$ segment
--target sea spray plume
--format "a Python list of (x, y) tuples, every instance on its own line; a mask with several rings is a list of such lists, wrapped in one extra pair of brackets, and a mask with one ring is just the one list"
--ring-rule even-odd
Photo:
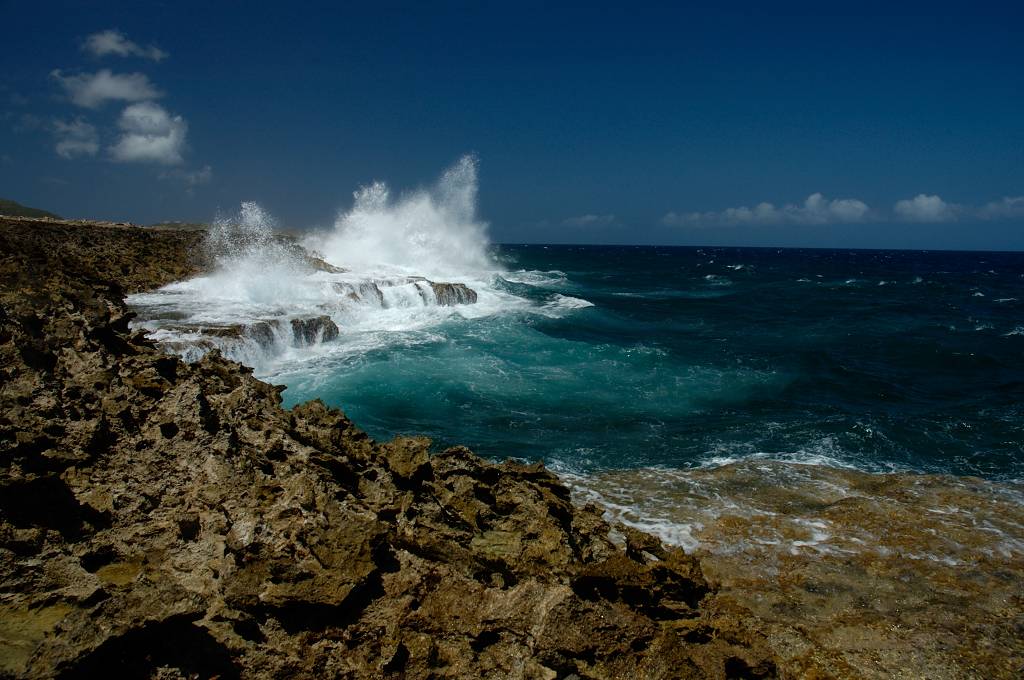
[(246, 257), (260, 253), (272, 246), (276, 221), (258, 204), (250, 201), (241, 203), (239, 214), (230, 216), (218, 216), (207, 235), (206, 246), (209, 253), (221, 263), (242, 257)]
[(217, 269), (208, 279), (208, 298), (226, 298), (263, 304), (274, 303), (286, 304), (290, 301), (307, 297), (309, 293), (300, 278), (310, 269), (296, 245), (287, 242), (275, 233), (276, 222), (273, 217), (255, 202), (243, 202), (237, 215), (217, 217), (208, 233), (205, 244), (208, 255), (217, 263)]
[(352, 209), (339, 215), (333, 231), (312, 237), (308, 245), (323, 253), (326, 260), (335, 265), (362, 270), (449, 277), (496, 269), (496, 264), (487, 254), (486, 224), (476, 217), (477, 159), (468, 154), (446, 171), (433, 188), (416, 191), (393, 201), (388, 188), (383, 182), (375, 182), (354, 192), (355, 201)]

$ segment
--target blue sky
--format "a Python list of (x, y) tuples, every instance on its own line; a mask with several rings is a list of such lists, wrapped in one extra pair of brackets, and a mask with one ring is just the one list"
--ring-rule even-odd
[(428, 184), (465, 152), (477, 154), (480, 166), (479, 211), (497, 241), (1024, 249), (1024, 7), (1019, 3), (855, 3), (837, 11), (822, 3), (734, 3), (698, 6), (513, 3), (373, 3), (333, 4), (0, 2), (6, 28), (0, 55), (0, 195), (70, 216), (151, 222), (168, 219), (206, 220), (254, 199), (289, 226), (328, 225), (360, 186), (381, 178), (400, 191)]

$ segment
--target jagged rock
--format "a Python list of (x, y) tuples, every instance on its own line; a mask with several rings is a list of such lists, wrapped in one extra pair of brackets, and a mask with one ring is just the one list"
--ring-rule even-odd
[[(250, 324), (235, 324), (224, 326), (203, 327), (196, 329), (203, 336), (241, 341), (249, 338), (262, 348), (269, 348), (275, 344), (276, 330), (279, 326), (279, 322), (275, 320), (259, 321)], [(187, 327), (179, 326), (177, 330), (192, 330)]]
[[(185, 325), (178, 325), (172, 328), (179, 332), (197, 332), (200, 337), (194, 340), (165, 340), (158, 343), (163, 350), (180, 355), (188, 355), (190, 350), (197, 350), (203, 354), (214, 349), (229, 350), (243, 345), (249, 340), (265, 350), (271, 349), (278, 341), (278, 335), (283, 322), (274, 319), (244, 324), (235, 324), (224, 326), (209, 326), (193, 328)], [(341, 335), (338, 327), (327, 314), (316, 317), (291, 319), (289, 323), (290, 328), (291, 342), (294, 346), (302, 347), (335, 340)]]
[(774, 677), (775, 661), (749, 613), (719, 604), (695, 560), (646, 536), (632, 536), (628, 554), (614, 544), (597, 506), (575, 507), (565, 486), (541, 465), (487, 464), (462, 447), (430, 455), (426, 439), (400, 439), (382, 446), (365, 435), (340, 412), (315, 401), (284, 411), (279, 388), (257, 381), (250, 370), (212, 351), (192, 365), (161, 353), (142, 333), (130, 334), (122, 292), (160, 285), (196, 272), (191, 232), (0, 219), (0, 677), (274, 677), (633, 678)]
[(440, 283), (430, 282), (429, 284), (433, 291), (438, 304), (444, 306), (450, 306), (464, 304), (472, 304), (477, 302), (478, 297), (476, 292), (464, 284), (458, 283)]
[[(434, 301), (440, 306), (452, 306), (462, 304), (472, 304), (477, 302), (478, 298), (476, 291), (461, 283), (441, 283), (431, 281), (423, 277), (416, 276), (407, 278), (407, 282), (415, 284), (418, 292), (426, 305)], [(428, 295), (426, 288), (430, 289), (433, 294), (433, 301)]]
[(343, 282), (337, 282), (333, 283), (334, 289), (352, 301), (359, 303), (368, 301), (373, 303), (380, 308), (385, 308), (386, 305), (383, 294), (378, 284), (372, 281), (367, 281), (354, 284)]
[(292, 319), (290, 323), (292, 330), (294, 343), (298, 346), (308, 346), (323, 342), (335, 341), (339, 336), (339, 328), (328, 315), (322, 315), (314, 318), (298, 319)]

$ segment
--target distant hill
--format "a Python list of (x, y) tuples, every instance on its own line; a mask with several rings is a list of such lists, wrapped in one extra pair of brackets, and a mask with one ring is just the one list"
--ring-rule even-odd
[(58, 215), (50, 212), (35, 208), (24, 206), (12, 200), (4, 199), (0, 199), (0, 215), (27, 217), (47, 217), (61, 219)]

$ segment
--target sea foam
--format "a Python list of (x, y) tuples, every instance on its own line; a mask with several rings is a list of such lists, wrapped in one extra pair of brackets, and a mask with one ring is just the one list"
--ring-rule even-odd
[[(566, 280), (563, 272), (506, 271), (505, 265), (489, 255), (488, 225), (477, 216), (477, 160), (465, 155), (431, 186), (395, 198), (385, 183), (376, 181), (355, 191), (353, 207), (340, 212), (332, 228), (310, 233), (298, 240), (280, 235), (276, 219), (255, 202), (243, 202), (236, 214), (219, 216), (210, 227), (205, 243), (206, 257), (215, 264), (209, 273), (152, 292), (130, 296), (128, 302), (140, 316), (135, 325), (149, 331), (154, 340), (188, 360), (197, 360), (212, 348), (255, 368), (261, 376), (291, 370), (290, 363), (310, 361), (323, 354), (343, 354), (403, 343), (401, 335), (444, 323), (452, 318), (473, 319), (499, 314), (530, 313), (545, 317), (560, 316), (591, 305), (589, 301), (548, 292), (528, 299), (505, 289), (502, 280), (520, 281), (532, 289)], [(277, 332), (294, 321), (327, 316), (341, 331), (337, 343), (297, 347), (287, 332)], [(265, 332), (268, 323), (275, 333)]]

